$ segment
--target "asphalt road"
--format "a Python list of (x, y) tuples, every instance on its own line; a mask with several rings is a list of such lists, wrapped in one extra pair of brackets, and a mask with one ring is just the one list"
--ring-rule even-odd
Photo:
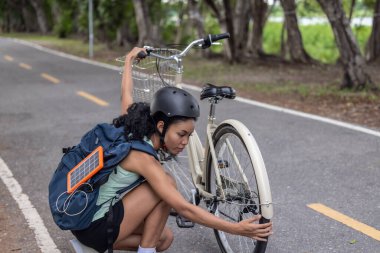
[[(380, 137), (340, 126), (268, 109), (237, 101), (224, 101), (217, 107), (217, 116), (220, 120), (232, 117), (245, 123), (255, 136), (265, 160), (275, 204), (274, 233), (268, 245), (267, 253), (294, 252), (322, 253), (329, 252), (380, 252), (380, 240), (371, 237), (380, 238)], [(94, 65), (66, 58), (6, 39), (0, 39), (0, 155), (44, 222), (48, 232), (61, 252), (70, 252), (67, 241), (74, 237), (68, 232), (59, 230), (53, 222), (47, 203), (47, 191), (49, 180), (59, 161), (62, 147), (75, 145), (84, 132), (100, 122), (110, 122), (119, 114), (119, 98), (120, 76), (117, 70)], [(174, 230), (176, 238), (172, 248), (166, 252), (219, 252), (212, 230), (198, 225), (192, 229), (178, 229), (172, 219), (168, 222)], [(7, 210), (24, 225), (15, 230), (14, 238), (28, 233), (28, 240), (20, 239), (20, 252), (40, 252), (30, 227), (26, 223), (21, 212), (2, 181), (0, 181), (1, 201), (10, 202)], [(308, 207), (311, 203), (320, 203), (372, 228), (367, 235)], [(201, 102), (203, 118), (196, 124), (199, 134), (204, 136), (205, 116), (208, 111), (207, 102)], [(107, 102), (109, 106), (101, 106), (79, 95), (78, 91), (89, 93)], [(193, 95), (199, 96), (199, 92), (192, 90)]]

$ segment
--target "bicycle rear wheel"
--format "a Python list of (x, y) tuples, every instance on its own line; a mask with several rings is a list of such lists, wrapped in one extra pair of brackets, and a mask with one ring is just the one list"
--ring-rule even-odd
[[(211, 154), (209, 149), (207, 156), (206, 181), (206, 190), (219, 198), (224, 191), (225, 196), (225, 201), (214, 201), (209, 203), (209, 208), (213, 211), (215, 215), (230, 222), (237, 222), (261, 213), (260, 195), (255, 169), (263, 169), (261, 168), (254, 168), (253, 158), (249, 154), (246, 144), (238, 131), (231, 124), (223, 124), (216, 129), (213, 135), (213, 140), (216, 157), (218, 161), (218, 170), (220, 174), (222, 189), (218, 189), (218, 185), (216, 181), (216, 176), (212, 162)], [(267, 242), (258, 241), (246, 237), (229, 234), (218, 230), (214, 230), (215, 235), (222, 252), (237, 252), (242, 253), (249, 252), (262, 253), (266, 251)], [(266, 218), (261, 218), (260, 223), (270, 222)]]

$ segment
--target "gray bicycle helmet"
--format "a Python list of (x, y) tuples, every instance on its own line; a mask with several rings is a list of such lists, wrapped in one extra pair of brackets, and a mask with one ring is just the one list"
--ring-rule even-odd
[(184, 90), (174, 87), (163, 87), (155, 93), (150, 106), (151, 116), (158, 112), (162, 112), (164, 114), (169, 118), (176, 116), (180, 116), (184, 117), (195, 118), (199, 117), (200, 113), (199, 105), (197, 101), (191, 94)]

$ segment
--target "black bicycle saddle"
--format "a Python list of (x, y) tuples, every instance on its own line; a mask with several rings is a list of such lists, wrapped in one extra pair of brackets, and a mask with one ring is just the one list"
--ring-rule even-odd
[(212, 98), (210, 97), (219, 98), (223, 98), (234, 99), (236, 96), (236, 92), (232, 87), (226, 86), (218, 86), (208, 83), (203, 87), (200, 94), (200, 99), (202, 100), (206, 98)]

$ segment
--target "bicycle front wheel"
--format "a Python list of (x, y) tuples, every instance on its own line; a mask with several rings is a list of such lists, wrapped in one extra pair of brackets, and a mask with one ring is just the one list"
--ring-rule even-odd
[[(255, 169), (266, 169), (253, 167), (253, 159), (248, 151), (247, 147), (249, 147), (240, 134), (231, 124), (221, 124), (215, 131), (213, 135), (213, 142), (215, 149), (215, 157), (217, 160), (217, 169), (220, 176), (219, 184), (217, 178), (214, 168), (210, 148), (207, 155), (207, 171), (206, 190), (219, 199), (210, 202), (209, 207), (215, 215), (227, 221), (236, 223), (261, 213), (260, 194)], [(262, 253), (266, 251), (267, 242), (257, 241), (253, 239), (241, 236), (229, 234), (218, 230), (214, 230), (216, 238), (222, 252), (237, 252), (242, 253), (249, 252)], [(266, 218), (261, 218), (260, 223), (270, 222)], [(258, 157), (261, 159), (261, 153)]]

